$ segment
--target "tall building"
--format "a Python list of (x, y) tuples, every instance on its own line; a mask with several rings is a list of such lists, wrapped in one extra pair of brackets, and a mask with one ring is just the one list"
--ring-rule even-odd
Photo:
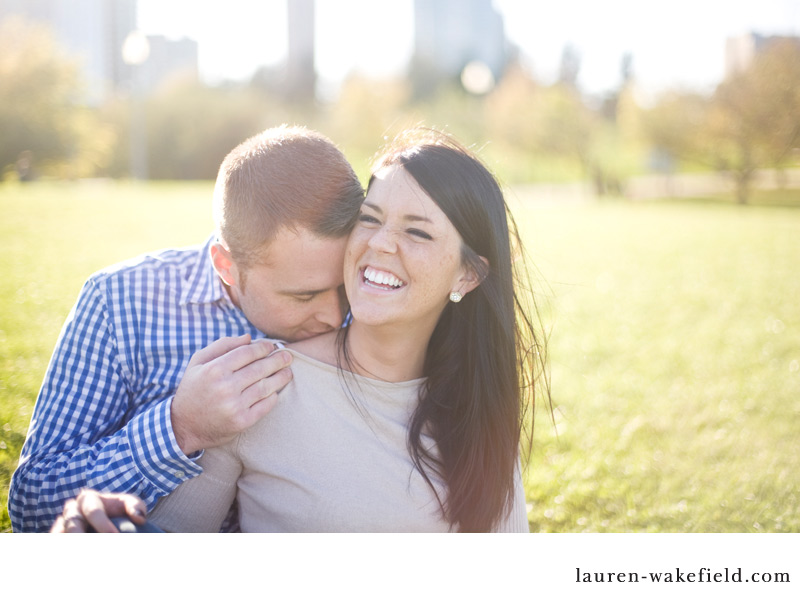
[(80, 63), (87, 90), (86, 102), (93, 105), (100, 104), (116, 91), (129, 92), (137, 83), (141, 92), (149, 92), (168, 79), (180, 76), (198, 78), (198, 47), (196, 42), (188, 39), (170, 40), (160, 36), (148, 36), (150, 48), (146, 61), (138, 66), (125, 64), (122, 48), (127, 36), (136, 29), (137, 0), (0, 0), (0, 19), (14, 15), (48, 26), (59, 44)]
[(418, 92), (424, 93), (433, 90), (441, 80), (458, 78), (469, 63), (479, 63), (488, 68), (496, 81), (502, 76), (509, 58), (509, 49), (505, 34), (503, 18), (493, 5), (491, 0), (414, 0), (415, 39), (414, 54), (412, 60), (412, 74)]
[(136, 27), (136, 0), (0, 0), (0, 19), (14, 15), (20, 16), (28, 20), (46, 25), (52, 30), (56, 40), (65, 50), (79, 59), (87, 87), (87, 101), (91, 104), (102, 102), (112, 90), (128, 83), (130, 79), (130, 69), (122, 60), (121, 50), (124, 39)]
[(301, 101), (309, 101), (314, 99), (316, 83), (315, 63), (314, 59), (315, 11), (314, 0), (288, 0), (288, 47), (286, 67), (286, 93), (289, 98)]
[(167, 38), (161, 35), (147, 35), (149, 50), (148, 58), (141, 66), (141, 77), (140, 82), (143, 92), (148, 93), (173, 80), (190, 80), (195, 81), (199, 79), (198, 58), (198, 43), (192, 39), (184, 38), (175, 40)]

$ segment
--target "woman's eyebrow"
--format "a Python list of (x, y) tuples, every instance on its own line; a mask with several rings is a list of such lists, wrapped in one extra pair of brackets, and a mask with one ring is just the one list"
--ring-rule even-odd
[(361, 205), (366, 206), (376, 211), (377, 213), (382, 214), (383, 212), (381, 208), (375, 204), (372, 203), (365, 200)]
[[(433, 221), (428, 218), (424, 216), (413, 214), (407, 214), (402, 219), (413, 222), (422, 222), (433, 223)], [(361, 204), (368, 207), (382, 215), (383, 211), (379, 206), (375, 204), (370, 202), (365, 201)]]

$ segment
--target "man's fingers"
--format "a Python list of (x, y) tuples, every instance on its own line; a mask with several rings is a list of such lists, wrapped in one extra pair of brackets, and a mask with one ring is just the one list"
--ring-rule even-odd
[(137, 524), (144, 524), (146, 520), (146, 506), (140, 498), (132, 494), (118, 493), (103, 493), (89, 489), (81, 491), (76, 500), (79, 513), (93, 529), (99, 533), (117, 533), (118, 529), (110, 519), (114, 517), (128, 517)]
[(249, 408), (256, 406), (260, 402), (271, 397), (285, 387), (291, 380), (293, 375), (289, 367), (281, 369), (271, 376), (259, 380), (242, 391), (242, 403)]
[(124, 495), (124, 501), (126, 514), (135, 524), (143, 525), (146, 521), (146, 516), (147, 512), (145, 503), (137, 497), (130, 495)]
[(85, 519), (81, 513), (76, 499), (70, 499), (65, 505), (62, 515), (63, 520), (61, 524), (62, 529), (61, 533), (85, 533), (87, 524)]
[(65, 528), (63, 515), (59, 515), (50, 530), (50, 533), (65, 533)]
[(248, 335), (233, 337), (225, 337), (218, 339), (194, 354), (191, 359), (190, 364), (194, 365), (205, 364), (214, 360), (238, 348), (251, 342), (251, 337)]
[(291, 353), (285, 350), (280, 350), (267, 357), (258, 359), (243, 367), (234, 373), (234, 382), (233, 386), (236, 391), (242, 392), (251, 386), (275, 374), (288, 367), (292, 361), (292, 357)]
[(97, 533), (116, 533), (119, 531), (110, 520), (109, 516), (119, 516), (119, 512), (114, 513), (115, 509), (113, 504), (109, 504), (107, 508), (105, 503), (99, 492), (86, 490), (80, 493), (77, 499), (79, 510), (82, 515), (86, 520), (94, 529)]
[(254, 424), (273, 409), (277, 403), (278, 399), (278, 394), (272, 391), (269, 395), (258, 400), (247, 410), (246, 417), (246, 421), (249, 426), (255, 425)]
[[(274, 354), (278, 357), (270, 360), (277, 347), (269, 340), (255, 340), (232, 349), (207, 363), (195, 364), (222, 349), (221, 340), (204, 350), (202, 356), (193, 359), (179, 385), (171, 404), (172, 427), (179, 447), (187, 454), (224, 443), (249, 426), (244, 418), (252, 404), (281, 389), (291, 380), (291, 371), (285, 368), (291, 361), (291, 354), (280, 351)], [(261, 380), (266, 382), (260, 389), (253, 389)], [(235, 342), (228, 339), (228, 347)]]
[(219, 364), (224, 365), (225, 369), (231, 372), (235, 372), (246, 367), (256, 361), (265, 359), (275, 352), (276, 348), (275, 344), (266, 340), (257, 340), (245, 345), (241, 346), (230, 351), (219, 357)]

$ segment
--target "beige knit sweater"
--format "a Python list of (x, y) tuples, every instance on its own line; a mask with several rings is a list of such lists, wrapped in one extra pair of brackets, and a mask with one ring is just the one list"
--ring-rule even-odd
[[(407, 449), (406, 428), (415, 407), (422, 379), (398, 383), (377, 381), (347, 373), (343, 384), (341, 370), (292, 350), (294, 380), (279, 395), (279, 401), (268, 415), (225, 447), (206, 450), (199, 462), (204, 473), (186, 482), (159, 503), (150, 516), (153, 522), (169, 532), (217, 532), (235, 498), (238, 502), (240, 528), (246, 532), (425, 532), (449, 530), (433, 491), (413, 465)], [(528, 532), (524, 490), (518, 475), (513, 510), (498, 530)], [(446, 488), (441, 481), (433, 480), (441, 498)], [(435, 443), (429, 438), (422, 442), (435, 451)]]

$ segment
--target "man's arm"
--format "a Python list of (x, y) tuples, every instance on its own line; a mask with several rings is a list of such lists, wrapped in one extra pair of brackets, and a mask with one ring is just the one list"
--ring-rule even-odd
[(27, 438), (20, 457), (20, 464), (12, 479), (9, 494), (9, 512), (15, 531), (47, 531), (67, 500), (76, 496), (83, 487), (137, 493), (151, 506), (161, 496), (200, 471), (199, 467), (181, 452), (171, 432), (170, 400), (155, 403), (137, 415), (120, 362), (113, 330), (103, 297), (93, 282), (89, 281), (85, 286), (60, 335), (35, 407)]
[[(151, 515), (152, 525), (170, 532), (219, 532), (235, 499), (237, 488), (237, 480), (242, 471), (242, 464), (236, 453), (235, 442), (221, 447), (209, 449), (200, 461), (204, 472), (196, 478), (183, 483), (173, 492), (159, 501)], [(131, 494), (117, 493), (106, 493), (85, 489), (75, 498), (67, 501), (61, 514), (57, 518), (50, 529), (50, 533), (84, 533), (90, 531), (105, 533), (115, 533), (119, 531), (111, 518), (127, 517), (136, 525), (143, 526), (147, 519), (146, 506), (141, 499)]]
[[(75, 497), (82, 488), (138, 494), (150, 509), (158, 499), (201, 471), (191, 457), (203, 449), (225, 443), (269, 412), (275, 404), (275, 396), (291, 379), (289, 352), (279, 351), (267, 340), (251, 341), (249, 336), (222, 338), (193, 354), (174, 396), (165, 393), (161, 399), (139, 401), (132, 372), (121, 361), (114, 325), (114, 316), (109, 313), (102, 293), (92, 281), (87, 283), (63, 329), (38, 398), (18, 468), (13, 477), (9, 494), (9, 511), (15, 531), (47, 531), (67, 500)], [(120, 338), (129, 349), (136, 338), (123, 333)]]
[(168, 496), (161, 498), (150, 514), (149, 519), (160, 528), (168, 532), (190, 532), (213, 533), (219, 532), (236, 497), (237, 489), (237, 481), (243, 470), (242, 462), (237, 453), (238, 440), (219, 447), (209, 449), (200, 461), (204, 472), (199, 476), (182, 484)]

